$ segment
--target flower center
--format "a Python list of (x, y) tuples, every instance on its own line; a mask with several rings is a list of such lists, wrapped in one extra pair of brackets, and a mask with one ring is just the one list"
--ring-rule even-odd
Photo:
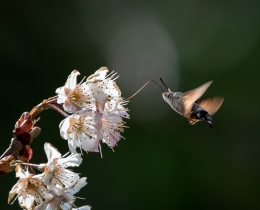
[(69, 130), (71, 133), (73, 129), (75, 131), (78, 132), (81, 128), (82, 126), (81, 121), (74, 118), (70, 118), (70, 126)]
[(92, 139), (92, 136), (90, 134), (89, 135), (85, 129), (84, 131), (84, 121), (79, 120), (74, 118), (70, 118), (70, 127), (68, 129), (68, 133), (74, 132), (78, 137), (78, 139), (80, 135), (78, 134), (83, 133), (91, 139)]
[(72, 103), (73, 102), (80, 101), (82, 98), (82, 92), (80, 86), (76, 85), (78, 86), (68, 94), (68, 97)]

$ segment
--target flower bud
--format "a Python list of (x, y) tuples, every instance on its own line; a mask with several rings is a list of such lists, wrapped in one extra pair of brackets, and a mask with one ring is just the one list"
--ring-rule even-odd
[(34, 125), (34, 123), (29, 112), (24, 112), (21, 116), (19, 120), (16, 122), (15, 127), (13, 133), (15, 136), (21, 134), (26, 133), (30, 133), (30, 132)]
[(20, 158), (18, 159), (24, 162), (29, 162), (29, 161), (32, 157), (33, 156), (33, 152), (31, 148), (29, 148), (31, 147), (27, 145), (21, 150), (20, 150), (18, 158)]
[(8, 173), (14, 170), (14, 167), (10, 166), (11, 161), (15, 160), (13, 159), (15, 158), (11, 155), (7, 156), (1, 159), (0, 162), (0, 175), (2, 175), (6, 173)]

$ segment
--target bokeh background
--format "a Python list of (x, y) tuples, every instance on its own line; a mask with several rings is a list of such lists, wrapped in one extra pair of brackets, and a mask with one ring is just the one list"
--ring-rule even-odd
[[(67, 77), (73, 69), (79, 70), (83, 77), (91, 74), (103, 65), (118, 72), (121, 77), (116, 81), (122, 91), (122, 96), (129, 97), (150, 79), (158, 80), (161, 76), (171, 90), (184, 92), (194, 88), (210, 80), (215, 80), (203, 97), (218, 96), (226, 97), (224, 103), (213, 119), (216, 129), (212, 130), (207, 124), (202, 122), (191, 127), (186, 120), (176, 113), (163, 101), (160, 88), (151, 83), (129, 103), (131, 119), (126, 121), (129, 128), (122, 134), (127, 140), (121, 140), (113, 153), (107, 146), (103, 145), (103, 158), (97, 153), (85, 154), (83, 164), (76, 170), (88, 178), (88, 185), (77, 194), (87, 200), (77, 200), (77, 205), (90, 204), (93, 210), (174, 209), (260, 209), (260, 173), (259, 112), (260, 100), (259, 96), (260, 24), (260, 2), (256, 0), (224, 1), (189, 0), (177, 1), (140, 0), (122, 1), (118, 0), (104, 1), (79, 0), (75, 1), (9, 1), (0, 1), (0, 51), (1, 127), (1, 152), (8, 148), (14, 124), (24, 111), (28, 111), (44, 99), (54, 95), (56, 88), (64, 85)], [(42, 129), (42, 134), (30, 145), (34, 150), (33, 164), (47, 162), (43, 147), (44, 142), (50, 142), (64, 154), (68, 151), (67, 144), (59, 135), (58, 126), (63, 117), (52, 110), (42, 113), (38, 124)], [(1, 177), (1, 209), (20, 209), (17, 202), (11, 206), (7, 205), (8, 192), (17, 180), (14, 172)]]

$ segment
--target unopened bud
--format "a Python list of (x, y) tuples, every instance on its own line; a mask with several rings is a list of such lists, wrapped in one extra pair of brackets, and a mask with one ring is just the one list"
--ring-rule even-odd
[(0, 175), (2, 175), (6, 173), (8, 173), (14, 170), (14, 167), (10, 166), (10, 164), (14, 159), (15, 158), (11, 155), (10, 155), (8, 156), (7, 156), (1, 159), (0, 162)]
[(29, 162), (29, 161), (32, 157), (33, 156), (33, 152), (31, 148), (29, 148), (31, 147), (27, 145), (21, 150), (20, 150), (18, 158), (20, 158), (18, 159), (24, 162)]
[(15, 136), (23, 133), (30, 133), (30, 132), (34, 125), (34, 123), (29, 112), (25, 112), (21, 115), (20, 119), (16, 122), (15, 127), (13, 133)]
[(41, 130), (41, 128), (39, 127), (35, 127), (31, 130), (30, 135), (31, 137), (30, 142), (31, 142), (40, 134)]

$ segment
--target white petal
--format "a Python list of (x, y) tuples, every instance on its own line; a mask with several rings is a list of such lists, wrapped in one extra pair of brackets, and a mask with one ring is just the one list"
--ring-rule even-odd
[(61, 156), (60, 152), (54, 147), (49, 143), (45, 143), (44, 145), (44, 149), (48, 160), (48, 163), (53, 161), (53, 159), (58, 158), (62, 157)]
[(105, 93), (101, 90), (96, 90), (94, 91), (93, 92), (94, 98), (95, 98), (98, 104), (97, 110), (98, 108), (98, 110), (102, 110), (104, 109), (104, 105), (106, 101), (107, 97)]
[[(51, 191), (53, 195), (55, 195), (56, 198), (55, 199), (57, 203), (57, 197), (64, 195), (66, 189), (65, 188), (61, 186), (56, 184), (56, 182), (52, 182), (54, 183), (51, 183), (48, 187), (50, 191)], [(53, 181), (56, 180), (56, 176), (53, 180)], [(51, 202), (53, 202), (52, 200)]]
[(15, 169), (16, 173), (16, 177), (22, 178), (27, 177), (28, 177), (28, 173), (21, 168), (21, 165), (17, 165)]
[(62, 87), (57, 88), (55, 92), (58, 94), (66, 95), (65, 94), (65, 90), (64, 86)]
[(108, 71), (107, 67), (101, 67), (100, 69), (95, 72), (95, 73), (91, 75), (87, 78), (87, 82), (91, 82), (93, 83), (97, 81), (104, 80), (106, 75)]
[(122, 117), (120, 116), (113, 115), (115, 116), (111, 115), (109, 116), (105, 116), (105, 120), (106, 119), (110, 121), (112, 122), (110, 123), (116, 123), (117, 124), (122, 122)]
[(76, 149), (78, 146), (77, 141), (73, 139), (69, 139), (68, 141), (68, 145), (71, 152), (73, 153), (77, 153)]
[(66, 167), (66, 168), (69, 167), (73, 167), (78, 166), (82, 163), (82, 159), (81, 154), (75, 153), (77, 154), (73, 153), (75, 154), (72, 154), (69, 156), (65, 158), (62, 158), (58, 160), (58, 164), (62, 166), (63, 167), (67, 166)]
[(69, 189), (66, 191), (68, 195), (72, 196), (72, 195), (76, 194), (79, 190), (87, 184), (86, 179), (86, 177), (82, 177), (84, 178), (79, 179), (77, 183), (73, 188)]
[(71, 90), (75, 88), (77, 83), (77, 76), (81, 74), (76, 70), (74, 70), (69, 76), (65, 85), (65, 87)]
[(56, 89), (56, 92), (58, 95), (57, 103), (60, 104), (64, 103), (67, 98), (66, 94), (65, 93), (65, 88), (63, 87), (59, 87), (61, 88)]
[[(53, 181), (52, 185), (56, 187), (61, 186), (59, 190), (58, 188), (59, 192), (62, 189), (66, 189), (71, 187), (75, 185), (78, 180), (80, 179), (79, 175), (67, 169), (62, 169), (64, 170), (56, 171), (56, 175)], [(61, 193), (57, 193), (57, 195), (61, 195)], [(58, 180), (60, 181), (57, 181)]]
[(95, 123), (92, 123), (92, 127), (93, 125), (97, 130), (101, 130), (100, 129), (102, 126), (102, 121), (101, 120), (103, 116), (102, 115), (99, 111), (95, 111), (93, 115), (94, 119), (95, 119)]
[(63, 197), (62, 196), (60, 197), (53, 197), (53, 199), (43, 203), (36, 206), (37, 207), (33, 209), (36, 210), (57, 210), (59, 206), (62, 201)]
[(109, 79), (105, 79), (102, 83), (101, 81), (98, 85), (98, 88), (102, 90), (107, 96), (114, 97), (120, 97), (121, 93), (120, 89), (118, 87), (114, 81), (108, 78)]
[(90, 151), (94, 151), (94, 148), (95, 150), (98, 146), (100, 142), (100, 140), (98, 139), (88, 139), (90, 138), (83, 140), (81, 143), (82, 148), (87, 152)]
[(18, 193), (18, 189), (19, 185), (17, 182), (12, 188), (10, 192), (9, 191), (8, 201), (8, 205), (14, 197), (16, 193), (17, 194)]
[(62, 202), (59, 207), (61, 208), (59, 209), (66, 210), (71, 210), (73, 205), (75, 202), (76, 198), (74, 197), (70, 197), (67, 202)]
[[(49, 200), (53, 199), (53, 195), (51, 194), (50, 193), (47, 189), (45, 185), (42, 184), (44, 183), (41, 183), (35, 186), (37, 187), (33, 189), (35, 191), (33, 195), (34, 197), (35, 202), (38, 204), (49, 201)], [(40, 193), (40, 197), (39, 195)]]
[(77, 104), (71, 102), (67, 103), (66, 104), (66, 100), (65, 103), (63, 105), (64, 110), (69, 113), (74, 113), (80, 110), (81, 110), (81, 106), (80, 108)]
[(104, 128), (103, 129), (104, 133), (103, 134), (104, 139), (103, 139), (106, 144), (110, 147), (114, 147), (116, 144), (121, 138), (120, 134), (119, 132), (115, 132), (111, 130)]
[(45, 169), (43, 174), (37, 175), (35, 176), (42, 176), (40, 177), (43, 182), (47, 185), (50, 185), (51, 183), (51, 181), (53, 177), (53, 172), (50, 168), (50, 167), (47, 166)]
[(60, 130), (61, 137), (66, 140), (68, 139), (68, 136), (67, 131), (70, 125), (69, 118), (68, 116), (67, 118), (66, 118), (62, 121), (61, 122), (59, 126)]
[(96, 146), (96, 147), (91, 150), (88, 151), (90, 152), (99, 152), (99, 145)]
[[(43, 203), (38, 205), (33, 209), (36, 210), (47, 210), (48, 209), (47, 205), (48, 207), (48, 203)], [(50, 208), (50, 210), (51, 210), (51, 209)]]
[(81, 206), (83, 207), (73, 208), (71, 209), (73, 210), (90, 210), (91, 208), (91, 206)]
[(30, 209), (32, 207), (34, 203), (34, 196), (33, 196), (29, 194), (25, 195), (27, 196), (20, 196), (18, 197), (18, 201), (22, 209), (23, 208)]
[(99, 74), (99, 78), (101, 79), (105, 79), (105, 77), (108, 72), (109, 71), (107, 67), (101, 67), (100, 69), (95, 72), (95, 74)]
[(67, 96), (65, 95), (59, 95), (59, 96), (57, 100), (58, 105), (59, 104), (63, 104), (67, 98)]

